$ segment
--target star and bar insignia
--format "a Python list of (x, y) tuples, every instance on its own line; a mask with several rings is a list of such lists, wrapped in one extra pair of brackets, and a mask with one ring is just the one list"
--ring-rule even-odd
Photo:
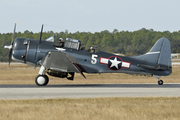
[(126, 62), (121, 59), (120, 57), (116, 56), (112, 56), (108, 58), (106, 58), (100, 57), (100, 59), (99, 63), (102, 64), (106, 64), (107, 65), (109, 69), (114, 70), (118, 70), (122, 68), (123, 67), (124, 68), (128, 68), (129, 69), (131, 65), (131, 63), (130, 62)]

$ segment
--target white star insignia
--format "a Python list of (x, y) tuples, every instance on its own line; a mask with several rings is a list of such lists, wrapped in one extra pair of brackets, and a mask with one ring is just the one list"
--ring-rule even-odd
[(123, 63), (121, 61), (117, 61), (117, 57), (115, 57), (114, 60), (110, 60), (111, 64), (112, 63), (110, 67), (111, 68), (115, 66), (118, 70), (119, 69), (118, 66), (119, 63)]

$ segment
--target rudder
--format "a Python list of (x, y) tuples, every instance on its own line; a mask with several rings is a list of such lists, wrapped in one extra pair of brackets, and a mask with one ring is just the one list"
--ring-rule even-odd
[(166, 67), (164, 68), (172, 68), (171, 57), (171, 48), (170, 43), (168, 39), (164, 37), (164, 39), (160, 53), (158, 61), (157, 65), (158, 63), (158, 67), (162, 68)]

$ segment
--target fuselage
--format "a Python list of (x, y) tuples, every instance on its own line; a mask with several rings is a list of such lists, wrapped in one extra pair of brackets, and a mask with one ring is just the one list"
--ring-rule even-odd
[[(146, 62), (139, 60), (135, 59), (134, 57), (130, 57), (120, 56), (109, 53), (108, 53), (101, 51), (94, 53), (79, 50), (65, 47), (60, 49), (64, 49), (62, 50), (57, 50), (57, 47), (53, 46), (53, 42), (49, 42), (44, 40), (42, 40), (40, 44), (39, 41), (26, 38), (17, 38), (14, 42), (12, 58), (15, 61), (27, 64), (29, 65), (40, 66), (41, 62), (42, 58), (43, 59), (47, 52), (52, 51), (62, 52), (71, 56), (74, 57), (85, 70), (88, 73), (122, 73), (131, 74), (152, 75), (156, 75), (163, 76), (170, 75), (172, 71), (171, 69), (160, 69), (154, 70), (139, 66), (139, 65), (143, 65), (147, 64)], [(60, 57), (62, 56), (58, 56), (56, 57)]]

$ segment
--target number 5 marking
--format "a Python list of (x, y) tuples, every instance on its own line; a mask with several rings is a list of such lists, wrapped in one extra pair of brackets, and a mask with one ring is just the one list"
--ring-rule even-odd
[(91, 62), (92, 64), (96, 64), (97, 63), (97, 59), (98, 55), (92, 54), (92, 58)]

